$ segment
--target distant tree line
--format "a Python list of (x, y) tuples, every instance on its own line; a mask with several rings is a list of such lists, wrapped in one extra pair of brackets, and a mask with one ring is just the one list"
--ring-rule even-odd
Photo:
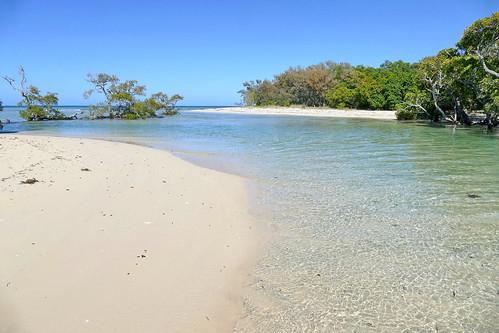
[[(163, 92), (157, 92), (146, 98), (140, 98), (145, 96), (146, 86), (140, 84), (135, 80), (122, 81), (116, 76), (103, 73), (95, 75), (88, 74), (87, 79), (92, 88), (84, 93), (84, 97), (87, 98), (96, 93), (104, 95), (104, 101), (96, 105), (90, 105), (89, 117), (95, 119), (107, 118), (130, 119), (141, 119), (155, 117), (162, 115), (173, 115), (177, 113), (176, 104), (184, 98), (177, 94), (170, 97)], [(43, 93), (35, 86), (28, 84), (24, 68), (20, 67), (18, 80), (5, 76), (1, 77), (22, 97), (18, 105), (24, 107), (20, 112), (20, 116), (27, 121), (55, 120), (76, 119), (81, 113), (68, 116), (56, 108), (59, 101), (58, 94), (51, 92)]]
[(301, 105), (313, 107), (322, 107), (362, 109), (379, 109), (392, 110), (396, 108), (406, 92), (417, 86), (416, 71), (416, 66), (402, 61), (392, 62), (387, 61), (378, 68), (359, 66), (355, 67), (347, 63), (326, 62), (304, 68), (299, 67), (291, 68), (276, 76), (273, 80), (253, 81), (245, 82), (241, 92), (244, 103), (248, 105), (267, 106), (273, 105), (280, 106)]
[(304, 106), (380, 110), (397, 110), (397, 119), (408, 120), (420, 118), (469, 125), (478, 124), (493, 127), (499, 126), (499, 14), (495, 12), (492, 16), (478, 20), (466, 29), (461, 39), (454, 48), (442, 50), (435, 56), (426, 57), (417, 63), (412, 64), (401, 61), (391, 62), (387, 61), (378, 67), (353, 66), (347, 63), (326, 62), (304, 68), (300, 67), (291, 68), (269, 80), (246, 81), (240, 91), (244, 104), (256, 106), (281, 106), (300, 105)]

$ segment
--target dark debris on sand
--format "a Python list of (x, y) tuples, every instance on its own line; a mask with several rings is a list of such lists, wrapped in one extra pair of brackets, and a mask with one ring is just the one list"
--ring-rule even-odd
[(21, 184), (29, 184), (31, 185), (36, 183), (39, 182), (36, 178), (29, 178), (31, 179), (27, 179), (23, 181), (21, 181)]

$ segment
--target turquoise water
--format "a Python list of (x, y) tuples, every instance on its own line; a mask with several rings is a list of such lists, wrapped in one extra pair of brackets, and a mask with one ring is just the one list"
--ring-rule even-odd
[(139, 143), (170, 150), (196, 163), (246, 176), (255, 190), (255, 207), (269, 217), (274, 236), (254, 272), (254, 280), (245, 297), (245, 315), (236, 326), (239, 332), (499, 332), (499, 136), (476, 129), (459, 129), (373, 120), (268, 116), (206, 114), (186, 112), (175, 117), (136, 121), (76, 121), (11, 124), (9, 129), (69, 136), (93, 137)]

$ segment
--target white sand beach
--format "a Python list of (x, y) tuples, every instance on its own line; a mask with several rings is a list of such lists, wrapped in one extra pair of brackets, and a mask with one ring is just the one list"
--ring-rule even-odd
[[(226, 332), (231, 330), (242, 309), (242, 291), (261, 244), (259, 224), (248, 214), (248, 201), (244, 179), (193, 165), (166, 152), (128, 144), (82, 139), (16, 135), (1, 135), (0, 140), (0, 262), (0, 332)], [(22, 184), (30, 178), (33, 184)]]
[[(191, 112), (227, 113), (238, 114), (267, 115), (281, 115), (304, 116), (326, 117), (349, 118), (361, 118), (387, 120), (396, 120), (395, 111), (369, 110), (344, 110), (325, 108), (277, 107), (226, 107), (222, 108), (208, 108), (196, 110), (191, 110)], [(181, 111), (185, 113), (190, 111)]]

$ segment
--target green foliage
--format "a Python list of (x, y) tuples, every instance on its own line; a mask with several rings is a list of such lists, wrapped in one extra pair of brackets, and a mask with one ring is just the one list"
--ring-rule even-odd
[(413, 120), (417, 119), (418, 115), (418, 114), (415, 110), (411, 109), (401, 109), (396, 111), (396, 116), (397, 120)]
[(20, 111), (20, 116), (24, 119), (28, 121), (52, 120), (62, 120), (67, 119), (65, 115), (59, 111), (55, 109), (48, 109), (44, 107), (37, 105), (31, 105)]
[(278, 106), (288, 106), (292, 103), (289, 98), (283, 89), (277, 86), (268, 80), (262, 81), (258, 80), (256, 81), (251, 81), (243, 83), (244, 89), (239, 92), (243, 95), (243, 100), (246, 105), (265, 106)]
[(15, 79), (5, 76), (3, 78), (13, 89), (19, 93), (22, 98), (18, 105), (26, 107), (20, 111), (20, 116), (28, 121), (57, 120), (68, 119), (65, 115), (54, 107), (58, 104), (58, 98), (57, 93), (49, 92), (45, 94), (41, 93), (40, 89), (32, 85), (27, 86), (27, 81), (25, 72), (23, 67), (20, 67), (19, 74), (20, 79), (17, 82)]
[(469, 27), (465, 31), (457, 46), (469, 58), (473, 58), (476, 63), (474, 69), (481, 67), (479, 72), (476, 76), (474, 89), (477, 93), (477, 98), (483, 105), (483, 110), (487, 113), (491, 113), (495, 116), (499, 115), (499, 33), (499, 11), (490, 16), (476, 21)]
[(177, 102), (184, 98), (177, 94), (170, 97), (162, 92), (158, 92), (143, 100), (139, 100), (141, 96), (145, 96), (146, 87), (140, 84), (135, 80), (128, 80), (121, 82), (117, 76), (103, 73), (100, 73), (95, 76), (88, 74), (87, 81), (94, 86), (83, 95), (88, 98), (95, 92), (104, 95), (105, 99), (103, 103), (96, 105), (90, 107), (90, 115), (94, 118), (118, 118), (131, 120), (134, 119), (142, 119), (156, 117), (160, 111), (163, 115), (172, 115), (177, 113), (175, 107)]
[(488, 113), (494, 113), (499, 115), (499, 85), (498, 80), (493, 78), (488, 75), (481, 80), (479, 85), (480, 87), (480, 94), (479, 98), (481, 98), (484, 103), (484, 111)]
[(346, 82), (340, 82), (333, 87), (326, 95), (326, 103), (329, 107), (341, 109), (350, 108), (354, 107), (356, 105), (357, 95), (357, 89)]
[(23, 99), (18, 105), (26, 108), (20, 111), (20, 116), (24, 119), (29, 121), (52, 120), (62, 120), (66, 118), (64, 114), (53, 107), (58, 104), (58, 98), (56, 93), (48, 93), (43, 95), (37, 87), (31, 86), (24, 92)]
[(499, 47), (498, 43), (499, 37), (499, 12), (496, 12), (490, 16), (476, 21), (469, 27), (465, 30), (461, 39), (457, 44), (457, 47), (470, 55), (478, 56), (477, 52), (479, 53), (489, 61), (494, 62), (496, 66), (499, 61)]
[(176, 94), (170, 97), (166, 94), (162, 92), (157, 93), (153, 94), (143, 102), (150, 105), (149, 106), (157, 112), (160, 111), (162, 115), (173, 115), (177, 114), (176, 108), (176, 104), (184, 98), (180, 95)]
[(366, 67), (360, 66), (352, 68), (351, 64), (327, 62), (305, 68), (291, 68), (275, 77), (274, 80), (252, 81), (244, 83), (244, 89), (240, 91), (245, 104), (262, 106), (269, 105), (276, 105), (285, 106), (289, 105), (324, 106), (335, 108), (394, 109), (402, 101), (406, 91), (417, 84), (416, 66), (402, 61), (396, 62), (386, 62), (379, 68)]

